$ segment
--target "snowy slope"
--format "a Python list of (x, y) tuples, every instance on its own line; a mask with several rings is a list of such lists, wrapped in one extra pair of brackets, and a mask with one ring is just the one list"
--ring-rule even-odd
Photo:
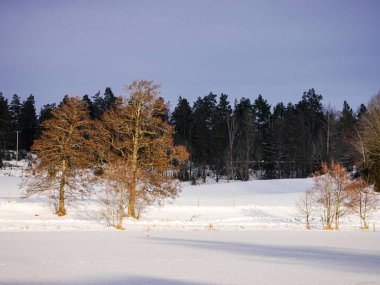
[[(125, 219), (124, 226), (129, 230), (142, 230), (146, 231), (167, 230), (214, 230), (245, 231), (267, 229), (278, 229), (303, 230), (304, 226), (302, 219), (297, 212), (295, 204), (305, 190), (312, 186), (312, 179), (285, 179), (281, 180), (258, 180), (246, 182), (236, 182), (200, 185), (192, 186), (185, 182), (180, 196), (174, 201), (167, 201), (163, 207), (151, 206), (144, 210), (139, 220)], [(111, 230), (106, 227), (104, 219), (101, 214), (102, 206), (96, 198), (68, 203), (68, 215), (64, 217), (57, 217), (54, 213), (54, 208), (47, 198), (41, 197), (35, 197), (23, 198), (23, 193), (19, 187), (24, 173), (21, 166), (26, 166), (19, 163), (19, 167), (11, 169), (0, 170), (0, 231), (39, 230)], [(342, 220), (342, 229), (359, 229), (359, 220), (356, 214)], [(321, 227), (319, 219), (315, 219), (312, 224), (316, 229)], [(370, 223), (379, 219), (379, 212), (371, 218)]]

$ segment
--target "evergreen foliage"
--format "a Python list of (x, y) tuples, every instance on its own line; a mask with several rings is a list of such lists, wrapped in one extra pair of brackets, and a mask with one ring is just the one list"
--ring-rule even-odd
[[(248, 180), (251, 176), (261, 179), (305, 177), (319, 169), (321, 162), (331, 163), (333, 161), (342, 165), (348, 170), (352, 170), (354, 165), (359, 165), (362, 173), (378, 173), (377, 158), (369, 158), (368, 153), (363, 144), (365, 130), (370, 133), (369, 128), (376, 114), (373, 101), (368, 107), (362, 103), (355, 113), (345, 100), (341, 110), (336, 110), (330, 107), (323, 107), (323, 97), (312, 88), (304, 92), (299, 102), (285, 104), (281, 102), (272, 107), (261, 94), (252, 102), (249, 97), (237, 100), (231, 105), (226, 94), (217, 95), (211, 92), (205, 96), (199, 97), (192, 105), (186, 98), (180, 97), (171, 115), (167, 104), (162, 97), (157, 97), (152, 116), (170, 123), (174, 129), (174, 144), (186, 146), (190, 154), (190, 161), (182, 166), (179, 178), (185, 180), (201, 178), (205, 181), (208, 175), (213, 175), (217, 182), (221, 176), (231, 179)], [(0, 141), (1, 157), (12, 158), (12, 150), (16, 150), (16, 131), (20, 131), (19, 136), (19, 149), (29, 150), (34, 140), (41, 136), (43, 122), (52, 118), (52, 113), (57, 107), (54, 103), (43, 105), (37, 118), (36, 114), (34, 98), (31, 94), (23, 103), (16, 93), (9, 101), (0, 92)], [(85, 94), (82, 99), (91, 119), (100, 120), (105, 112), (117, 107), (122, 101), (112, 93), (111, 87), (107, 87), (102, 96), (100, 91), (91, 97)], [(58, 106), (58, 108), (70, 98), (67, 94)]]

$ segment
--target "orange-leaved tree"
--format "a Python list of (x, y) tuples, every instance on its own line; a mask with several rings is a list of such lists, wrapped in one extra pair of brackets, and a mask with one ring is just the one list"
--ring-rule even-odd
[(352, 186), (352, 182), (349, 174), (341, 164), (332, 162), (330, 166), (325, 163), (322, 163), (321, 171), (317, 172), (313, 174), (314, 183), (314, 187), (312, 191), (316, 202), (320, 205), (322, 213), (322, 219), (325, 229), (333, 229), (332, 223), (335, 221), (335, 229), (339, 229), (340, 218), (351, 212), (355, 209), (357, 201), (355, 191)]
[(172, 179), (172, 175), (176, 168), (185, 162), (188, 158), (188, 154), (185, 148), (181, 146), (174, 146), (173, 141), (174, 129), (167, 121), (166, 111), (167, 107), (162, 98), (157, 97), (159, 93), (159, 86), (150, 81), (142, 80), (133, 82), (125, 88), (128, 96), (119, 99), (117, 106), (104, 113), (101, 121), (96, 122), (96, 134), (97, 149), (101, 154), (104, 173), (102, 177), (108, 182), (109, 190), (113, 191), (119, 197), (118, 214), (116, 228), (122, 228), (123, 212), (127, 206), (127, 217), (139, 218), (137, 206), (142, 204), (146, 205), (156, 202), (160, 202), (163, 198), (174, 197), (178, 194), (179, 186), (176, 180)]
[(77, 97), (67, 97), (59, 106), (52, 111), (52, 118), (43, 122), (42, 126), (43, 130), (42, 135), (39, 139), (35, 141), (32, 147), (32, 152), (36, 154), (36, 158), (31, 170), (33, 174), (27, 183), (26, 191), (28, 195), (38, 192), (42, 192), (49, 191), (50, 196), (59, 200), (56, 211), (59, 216), (66, 215), (65, 199), (68, 197), (73, 197), (81, 191), (80, 182), (78, 184), (79, 172), (84, 171), (91, 166), (92, 158), (88, 136), (91, 131), (91, 124), (85, 103)]

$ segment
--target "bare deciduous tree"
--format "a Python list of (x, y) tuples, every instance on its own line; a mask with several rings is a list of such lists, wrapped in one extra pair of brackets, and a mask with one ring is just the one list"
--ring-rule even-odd
[(233, 162), (233, 158), (235, 145), (235, 141), (238, 135), (237, 128), (237, 124), (235, 116), (231, 116), (227, 119), (228, 135), (228, 147), (227, 162), (226, 166), (227, 172), (227, 180), (234, 179), (235, 173)]
[(346, 170), (341, 164), (337, 163), (332, 163), (330, 168), (329, 175), (331, 175), (333, 182), (334, 204), (334, 211), (335, 229), (339, 230), (339, 224), (340, 218), (347, 214), (352, 212), (355, 207), (355, 193), (350, 186), (351, 184), (351, 179), (349, 174)]
[(305, 223), (306, 229), (311, 229), (310, 224), (310, 218), (315, 209), (316, 205), (315, 202), (315, 198), (314, 191), (312, 190), (307, 190), (304, 194), (304, 195), (297, 203), (297, 208), (299, 212), (305, 219)]
[(314, 184), (314, 188), (313, 188), (316, 198), (316, 202), (320, 205), (322, 214), (322, 221), (325, 229), (332, 229), (333, 220), (334, 216), (333, 213), (334, 213), (333, 209), (334, 203), (333, 197), (332, 180), (330, 176), (325, 174), (328, 174), (328, 167), (326, 164), (322, 164), (322, 170), (313, 174)]
[(359, 215), (361, 226), (362, 229), (368, 229), (368, 225), (367, 220), (368, 215), (376, 211), (378, 206), (378, 194), (374, 192), (372, 188), (371, 188), (366, 180), (362, 178), (357, 178), (352, 185), (352, 189), (356, 194), (356, 206), (355, 210)]
[(339, 229), (339, 224), (340, 218), (353, 211), (356, 206), (356, 202), (355, 191), (352, 190), (350, 176), (343, 166), (338, 163), (332, 163), (330, 167), (325, 163), (323, 163), (321, 171), (314, 173), (314, 189), (317, 203), (321, 206), (322, 214), (322, 219), (325, 229), (333, 229), (333, 223), (335, 220), (335, 229)]

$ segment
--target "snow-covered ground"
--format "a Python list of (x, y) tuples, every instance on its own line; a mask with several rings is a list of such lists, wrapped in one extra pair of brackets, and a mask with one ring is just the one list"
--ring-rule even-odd
[(0, 284), (15, 285), (59, 284), (64, 285), (92, 284), (165, 285), (220, 285), (224, 284), (267, 285), (280, 284), (291, 285), (320, 284), (329, 285), (380, 284), (380, 234), (369, 231), (345, 231), (341, 232), (325, 231), (251, 231), (243, 232), (221, 231), (183, 231), (179, 232), (159, 231), (148, 234), (141, 231), (80, 231), (28, 232), (0, 232)]
[[(146, 231), (169, 230), (203, 230), (244, 231), (272, 229), (279, 230), (304, 230), (304, 224), (303, 219), (299, 214), (296, 207), (296, 201), (302, 196), (304, 191), (313, 185), (312, 179), (283, 179), (281, 180), (257, 180), (246, 182), (238, 182), (198, 185), (194, 186), (184, 183), (180, 196), (174, 201), (166, 201), (163, 207), (153, 206), (146, 208), (141, 214), (140, 220), (125, 219), (124, 225), (127, 230), (142, 230)], [(67, 209), (69, 214), (64, 217), (57, 217), (54, 213), (53, 202), (44, 197), (33, 197), (25, 198), (23, 192), (19, 186), (25, 174), (22, 170), (26, 163), (19, 162), (19, 166), (0, 170), (0, 231), (65, 230), (109, 230), (101, 213), (103, 206), (96, 198), (82, 200), (69, 203)], [(356, 230), (360, 227), (358, 215), (354, 214), (342, 219), (341, 230)], [(375, 221), (379, 221), (380, 213), (378, 212), (371, 216), (369, 220), (371, 227)], [(312, 223), (314, 230), (322, 227), (319, 218), (315, 217)]]
[[(54, 215), (54, 208), (45, 197), (24, 198), (19, 186), (24, 172), (19, 168), (0, 170), (0, 284), (15, 285), (59, 284), (63, 285), (94, 284), (187, 285), (246, 284), (250, 285), (281, 284), (324, 284), (329, 285), (380, 284), (380, 233), (372, 230), (360, 230), (357, 215), (346, 217), (343, 222), (341, 231), (321, 231), (320, 221), (316, 218), (313, 223), (314, 230), (304, 230), (304, 225), (296, 210), (295, 204), (305, 190), (313, 185), (311, 179), (271, 180), (212, 184), (192, 186), (185, 183), (179, 198), (173, 202), (167, 202), (163, 207), (151, 206), (144, 211), (138, 221), (126, 220), (124, 224), (126, 231), (119, 231), (106, 227), (100, 211), (102, 207), (95, 198), (71, 203), (68, 208), (68, 215), (60, 218)], [(371, 225), (379, 220), (379, 212), (370, 218)]]

